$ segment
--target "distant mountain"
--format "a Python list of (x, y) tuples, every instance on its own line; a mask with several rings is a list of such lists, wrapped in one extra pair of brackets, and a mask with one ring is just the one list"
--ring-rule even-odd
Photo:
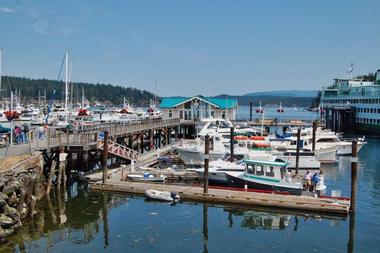
[(251, 101), (255, 105), (253, 106), (258, 106), (261, 100), (263, 106), (278, 106), (282, 102), (282, 106), (299, 107), (309, 107), (314, 97), (287, 96), (273, 95), (274, 96), (268, 95), (264, 95), (250, 96), (246, 95), (240, 96), (231, 96), (227, 95), (223, 94), (225, 95), (220, 95), (215, 97), (228, 99), (230, 98), (237, 99), (239, 105), (249, 105)]
[(279, 90), (278, 91), (274, 91), (254, 92), (243, 95), (246, 96), (256, 97), (261, 96), (269, 96), (288, 97), (316, 97), (318, 93), (318, 90)]

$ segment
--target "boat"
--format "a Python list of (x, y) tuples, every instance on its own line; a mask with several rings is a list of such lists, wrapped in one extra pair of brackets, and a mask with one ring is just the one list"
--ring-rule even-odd
[(261, 113), (261, 115), (264, 111), (261, 104), (261, 100), (260, 102), (260, 104), (259, 108), (256, 109), (256, 113)]
[[(304, 150), (300, 150), (299, 155), (299, 160), (298, 169), (303, 170), (309, 169), (313, 170), (317, 170), (321, 167), (321, 163), (318, 159), (318, 158), (315, 154), (315, 152)], [(288, 163), (288, 168), (291, 169), (295, 169), (296, 167), (296, 150), (287, 150), (281, 151), (275, 150), (271, 153), (276, 156), (278, 160), (280, 160), (284, 161)]]
[[(225, 172), (242, 172), (246, 169), (245, 168), (244, 162), (240, 162), (235, 163), (222, 160), (219, 160), (215, 161), (209, 162), (208, 179), (210, 183), (221, 184), (228, 184), (228, 183)], [(190, 169), (188, 170), (195, 171), (200, 178), (204, 178), (204, 167), (200, 168)]]
[[(323, 88), (322, 92), (320, 113), (322, 121), (325, 121), (326, 125), (334, 129), (345, 130), (343, 125), (347, 122), (350, 130), (363, 133), (378, 135), (380, 134), (380, 69), (377, 70), (376, 75), (376, 79), (373, 81), (353, 78), (352, 73), (353, 69), (352, 65), (349, 71), (351, 73), (350, 77), (342, 78), (335, 78), (333, 83), (331, 86)], [(347, 109), (355, 112), (348, 117), (343, 117)]]
[(282, 104), (280, 101), (280, 105), (278, 109), (277, 110), (278, 113), (283, 113), (284, 111), (283, 106), (282, 108)]
[(158, 176), (155, 176), (149, 173), (144, 173), (143, 175), (139, 174), (128, 174), (127, 177), (128, 179), (133, 181), (148, 182), (163, 182), (166, 180), (166, 176), (162, 175)]
[[(186, 143), (188, 142), (183, 142), (179, 144), (174, 146), (174, 148), (178, 153), (180, 157), (184, 162), (186, 164), (203, 164), (204, 158), (205, 143), (203, 138), (197, 138), (194, 142)], [(216, 160), (224, 158), (227, 152), (226, 148), (224, 146), (220, 140), (220, 136), (211, 136), (211, 143), (212, 147), (209, 152), (209, 157), (210, 161)]]
[(174, 202), (180, 199), (180, 196), (176, 193), (175, 192), (161, 191), (149, 189), (145, 191), (145, 195), (150, 199), (164, 201)]
[(276, 192), (282, 192), (294, 195), (302, 195), (303, 186), (301, 182), (294, 181), (291, 176), (287, 169), (288, 163), (284, 162), (273, 162), (267, 161), (249, 160), (245, 160), (245, 172), (225, 172), (227, 179), (229, 185), (233, 187), (245, 188), (252, 189), (269, 191)]

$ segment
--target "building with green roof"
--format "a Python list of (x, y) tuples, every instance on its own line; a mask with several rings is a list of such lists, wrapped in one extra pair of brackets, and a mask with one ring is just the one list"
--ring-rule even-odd
[(160, 108), (163, 113), (163, 118), (180, 118), (184, 120), (188, 120), (197, 121), (203, 118), (224, 118), (230, 120), (235, 120), (236, 116), (236, 111), (238, 107), (237, 99), (225, 98), (208, 98), (201, 96), (195, 96), (193, 97), (167, 97), (162, 99), (160, 104)]

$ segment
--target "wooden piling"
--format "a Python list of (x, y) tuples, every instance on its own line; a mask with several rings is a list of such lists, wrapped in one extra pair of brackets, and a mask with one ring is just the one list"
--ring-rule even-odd
[(53, 178), (55, 174), (56, 160), (53, 160), (51, 164), (49, 175), (47, 187), (46, 193), (49, 194), (51, 189)]
[(64, 162), (60, 161), (62, 160), (62, 154), (64, 154), (64, 148), (61, 146), (60, 148), (58, 160), (59, 164), (58, 169), (57, 188), (60, 189), (61, 187), (62, 177), (64, 172), (62, 171), (64, 167), (62, 166), (64, 166)]
[(357, 140), (353, 140), (352, 143), (352, 149), (351, 168), (351, 200), (350, 211), (351, 213), (355, 213), (356, 211), (356, 203), (357, 183)]
[(230, 129), (230, 161), (233, 162), (234, 160), (234, 129), (233, 125)]
[(300, 146), (300, 142), (301, 130), (299, 127), (297, 130), (297, 141), (296, 145), (297, 143), (296, 152), (296, 166), (295, 171), (296, 169), (296, 175), (300, 174), (299, 173), (299, 158)]
[(254, 103), (250, 102), (250, 121), (252, 121), (252, 112), (253, 104)]
[(312, 149), (313, 153), (315, 151), (316, 141), (316, 134), (317, 126), (317, 122), (315, 119), (313, 122), (312, 138)]
[(204, 194), (208, 194), (208, 179), (209, 161), (209, 136), (208, 133), (205, 137), (205, 149), (204, 166), (204, 187), (203, 192)]
[(108, 157), (108, 131), (104, 131), (104, 136), (103, 157), (102, 161), (103, 173), (103, 184), (106, 183), (106, 182), (108, 178), (108, 169), (107, 165)]

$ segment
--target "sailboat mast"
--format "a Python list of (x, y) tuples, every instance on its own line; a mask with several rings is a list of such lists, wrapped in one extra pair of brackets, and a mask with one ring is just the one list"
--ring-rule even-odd
[(82, 85), (82, 108), (84, 108), (84, 89)]
[(154, 100), (153, 99), (154, 106), (156, 103), (156, 98), (157, 94), (156, 96), (157, 92), (157, 78), (155, 78), (155, 85)]
[(68, 52), (66, 52), (65, 57), (65, 119), (67, 123), (68, 121)]

